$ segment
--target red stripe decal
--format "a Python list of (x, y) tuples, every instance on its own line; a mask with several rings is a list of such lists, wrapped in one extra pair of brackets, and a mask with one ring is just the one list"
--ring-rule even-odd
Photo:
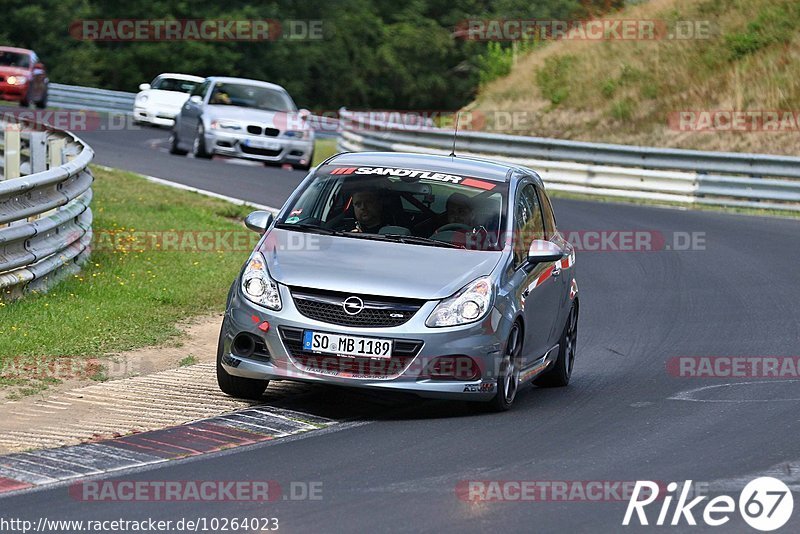
[(461, 181), (461, 185), (464, 185), (485, 190), (491, 190), (495, 188), (496, 184), (475, 179), (471, 178), (466, 178)]

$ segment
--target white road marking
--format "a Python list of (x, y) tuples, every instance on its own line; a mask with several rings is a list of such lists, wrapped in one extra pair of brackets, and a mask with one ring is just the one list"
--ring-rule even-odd
[(695, 398), (696, 394), (705, 391), (723, 388), (728, 388), (736, 386), (757, 384), (762, 385), (781, 383), (791, 383), (800, 382), (797, 378), (789, 380), (767, 380), (751, 381), (721, 384), (701, 387), (680, 392), (672, 396), (667, 398), (667, 400), (674, 400), (694, 402), (715, 403), (738, 403), (761, 402), (795, 402), (800, 401), (800, 398), (782, 398), (760, 399), (705, 399)]

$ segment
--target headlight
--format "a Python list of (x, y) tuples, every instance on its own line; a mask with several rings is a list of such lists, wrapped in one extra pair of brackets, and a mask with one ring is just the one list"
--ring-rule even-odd
[(138, 104), (143, 104), (147, 102), (148, 100), (148, 96), (143, 94), (136, 97), (136, 100)]
[(13, 85), (23, 85), (27, 82), (27, 78), (25, 76), (19, 75), (15, 76), (11, 75), (7, 79), (8, 84)]
[(440, 302), (426, 321), (426, 327), (441, 327), (465, 324), (475, 322), (485, 317), (491, 306), (493, 291), (490, 277), (482, 277), (470, 283), (454, 295)]
[(301, 139), (307, 139), (310, 135), (309, 130), (296, 131), (290, 130), (283, 133), (285, 137)]
[(264, 258), (261, 253), (257, 252), (252, 255), (242, 276), (241, 289), (245, 296), (250, 300), (255, 303), (276, 311), (282, 307), (277, 283), (268, 275)]
[(214, 129), (237, 130), (241, 130), (242, 128), (240, 124), (232, 121), (218, 120), (213, 120), (210, 124), (211, 128)]

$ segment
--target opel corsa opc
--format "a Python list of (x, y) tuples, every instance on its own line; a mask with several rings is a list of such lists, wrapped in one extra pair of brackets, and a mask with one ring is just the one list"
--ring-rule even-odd
[(288, 380), (411, 392), (423, 397), (485, 401), (500, 411), (510, 408), (521, 386), (532, 383), (542, 386), (567, 386), (575, 359), (579, 304), (574, 247), (558, 232), (552, 207), (540, 177), (530, 169), (471, 158), (392, 153), (346, 153), (331, 157), (309, 174), (276, 216), (259, 210), (245, 220), (247, 227), (263, 235), (230, 290), (218, 345), (217, 376), (221, 391), (240, 398), (260, 398), (270, 380)]

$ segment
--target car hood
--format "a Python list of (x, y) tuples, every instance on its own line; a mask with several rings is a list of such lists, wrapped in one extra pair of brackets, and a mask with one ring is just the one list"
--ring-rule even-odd
[(149, 90), (141, 93), (148, 96), (148, 100), (147, 104), (154, 104), (180, 108), (189, 98), (189, 93), (175, 91)]
[(307, 128), (306, 122), (300, 119), (297, 112), (282, 112), (268, 111), (242, 107), (225, 105), (207, 105), (204, 110), (204, 115), (210, 120), (232, 120), (265, 125), (276, 128), (282, 131), (287, 130), (298, 130)]
[(386, 242), (357, 238), (330, 236), (273, 229), (259, 248), (265, 257), (270, 274), (276, 281), (285, 285), (369, 295), (435, 300), (448, 297), (476, 278), (490, 274), (502, 256), (502, 251), (471, 251), (438, 247)]
[(13, 76), (22, 75), (30, 76), (31, 74), (29, 70), (24, 68), (9, 66), (0, 66), (0, 75), (5, 77), (15, 75)]

